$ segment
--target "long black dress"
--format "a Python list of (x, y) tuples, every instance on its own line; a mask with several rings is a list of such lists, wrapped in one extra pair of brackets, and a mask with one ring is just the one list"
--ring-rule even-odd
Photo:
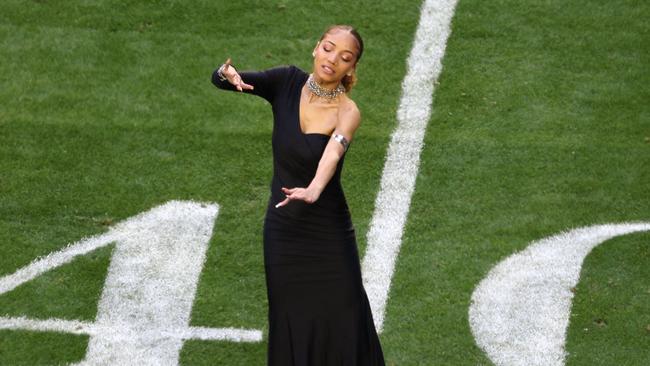
[[(272, 140), (274, 172), (264, 226), (264, 258), (269, 309), (268, 365), (282, 366), (287, 365), (313, 366), (328, 365), (384, 365), (382, 350), (375, 330), (370, 307), (362, 282), (355, 232), (340, 181), (343, 158), (338, 163), (335, 173), (317, 201), (312, 204), (292, 200), (288, 205), (278, 208), (273, 207), (285, 198), (281, 188), (307, 187), (315, 175), (318, 164), (330, 136), (317, 133), (303, 133), (300, 126), (299, 113), (301, 90), (309, 75), (295, 66), (275, 68), (259, 72), (241, 72), (242, 81), (255, 87), (252, 91), (245, 91), (262, 97), (271, 103), (274, 117)], [(217, 87), (228, 90), (236, 90), (229, 82), (219, 80), (215, 69), (212, 80)]]

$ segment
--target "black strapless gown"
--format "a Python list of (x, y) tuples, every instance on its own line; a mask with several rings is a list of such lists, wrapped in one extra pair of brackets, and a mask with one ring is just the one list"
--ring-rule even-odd
[[(314, 177), (320, 158), (331, 136), (315, 133), (304, 134), (300, 128), (299, 113), (301, 90), (309, 75), (295, 66), (275, 68), (259, 72), (240, 72), (243, 81), (254, 86), (254, 90), (245, 92), (263, 97), (271, 103), (274, 116), (274, 125), (272, 139), (274, 170), (271, 186), (271, 193), (264, 223), (264, 258), (269, 309), (268, 365), (282, 366), (359, 365), (384, 365), (382, 350), (374, 325), (370, 307), (362, 282), (355, 232), (340, 181), (344, 158), (339, 161), (334, 175), (316, 202), (310, 205), (296, 200), (281, 208), (273, 207), (285, 198), (280, 188), (307, 187)], [(220, 89), (235, 90), (227, 81), (220, 81), (214, 72), (212, 81)]]

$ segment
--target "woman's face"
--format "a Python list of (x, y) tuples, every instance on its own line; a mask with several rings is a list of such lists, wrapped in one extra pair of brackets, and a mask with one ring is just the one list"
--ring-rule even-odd
[(356, 64), (358, 48), (356, 38), (347, 31), (335, 29), (326, 35), (316, 46), (314, 50), (314, 73), (322, 80), (326, 82), (339, 81), (347, 74), (352, 72)]

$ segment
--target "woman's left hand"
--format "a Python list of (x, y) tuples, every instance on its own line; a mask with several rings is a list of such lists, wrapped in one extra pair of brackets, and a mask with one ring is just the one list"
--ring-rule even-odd
[(314, 202), (319, 198), (319, 194), (308, 188), (302, 188), (298, 187), (294, 188), (287, 188), (283, 187), (282, 190), (285, 194), (286, 198), (275, 206), (277, 208), (284, 206), (292, 200), (300, 200), (310, 204)]

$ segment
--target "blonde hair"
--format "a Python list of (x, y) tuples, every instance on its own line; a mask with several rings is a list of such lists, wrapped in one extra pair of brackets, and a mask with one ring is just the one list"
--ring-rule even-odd
[(353, 27), (349, 25), (331, 25), (324, 32), (319, 40), (319, 42), (323, 40), (325, 36), (335, 30), (342, 30), (347, 31), (354, 37), (357, 42), (357, 52), (355, 64), (355, 69), (351, 75), (345, 75), (341, 82), (345, 88), (346, 92), (349, 92), (357, 82), (356, 71), (356, 65), (359, 61), (363, 53), (364, 44), (362, 39), (360, 35), (357, 30)]

